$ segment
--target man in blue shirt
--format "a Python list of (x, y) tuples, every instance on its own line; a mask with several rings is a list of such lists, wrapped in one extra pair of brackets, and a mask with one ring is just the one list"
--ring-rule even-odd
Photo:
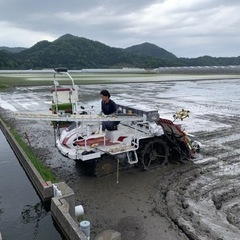
[[(101, 109), (103, 114), (108, 115), (112, 114), (117, 112), (117, 107), (116, 103), (112, 100), (111, 101), (110, 96), (111, 96), (108, 90), (101, 90), (100, 94), (101, 96), (102, 101), (101, 102)], [(106, 129), (110, 131), (115, 130), (117, 130), (117, 125), (120, 123), (117, 121), (109, 121), (107, 122), (102, 122), (102, 130), (105, 131)]]

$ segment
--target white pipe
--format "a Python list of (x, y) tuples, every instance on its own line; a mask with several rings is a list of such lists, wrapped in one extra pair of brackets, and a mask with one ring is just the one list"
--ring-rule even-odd
[(77, 205), (79, 206), (75, 206), (75, 216), (76, 218), (84, 214), (84, 209), (82, 205)]

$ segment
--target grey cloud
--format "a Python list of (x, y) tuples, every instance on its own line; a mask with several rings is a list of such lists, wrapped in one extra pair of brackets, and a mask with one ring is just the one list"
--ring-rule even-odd
[[(239, 25), (240, 21), (239, 13), (240, 9), (240, 2), (236, 0), (194, 0), (190, 1), (178, 0), (152, 0), (148, 1), (144, 0), (89, 0), (91, 1), (81, 0), (62, 1), (54, 0), (48, 1), (44, 0), (40, 1), (26, 0), (0, 0), (0, 21), (1, 30), (0, 43), (8, 37), (10, 44), (14, 29), (25, 30), (30, 34), (38, 36), (50, 36), (51, 39), (57, 38), (64, 34), (68, 33), (79, 36), (102, 42), (110, 46), (117, 47), (127, 47), (135, 44), (139, 44), (147, 41), (151, 42), (172, 52), (178, 56), (198, 56), (202, 55), (225, 56), (240, 55), (240, 50), (238, 46), (240, 35)], [(28, 41), (28, 36), (23, 35), (18, 37), (23, 41)]]

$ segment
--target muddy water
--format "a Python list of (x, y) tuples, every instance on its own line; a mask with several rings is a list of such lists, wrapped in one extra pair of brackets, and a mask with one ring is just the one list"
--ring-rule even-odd
[(0, 160), (0, 174), (1, 178), (0, 185), (0, 230), (2, 234), (2, 238), (5, 240), (9, 240), (16, 239), (20, 240), (33, 239), (40, 240), (44, 239), (48, 240), (52, 239), (57, 240), (63, 239), (54, 226), (54, 224), (51, 215), (46, 206), (43, 205), (30, 182), (9, 145), (8, 144), (2, 132), (0, 130), (0, 151), (1, 155)]

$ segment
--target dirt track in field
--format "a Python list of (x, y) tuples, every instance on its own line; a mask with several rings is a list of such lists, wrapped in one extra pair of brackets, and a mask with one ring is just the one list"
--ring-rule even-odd
[[(54, 146), (53, 130), (47, 123), (36, 121), (27, 122), (18, 120), (10, 119), (20, 133), (27, 132), (34, 151), (43, 161), (53, 169), (60, 181), (64, 181), (75, 191), (77, 204), (82, 204), (85, 210), (85, 218), (91, 221), (92, 231), (91, 238), (106, 229), (113, 229), (120, 232), (124, 240), (177, 240), (183, 240), (187, 239), (196, 240), (208, 239), (221, 240), (238, 240), (240, 235), (240, 205), (239, 200), (240, 186), (240, 128), (238, 124), (240, 112), (240, 80), (211, 80), (205, 81), (150, 83), (115, 85), (87, 85), (83, 87), (82, 95), (85, 104), (99, 104), (98, 93), (100, 88), (108, 88), (112, 94), (114, 100), (119, 101), (123, 98), (136, 104), (145, 105), (159, 110), (161, 116), (171, 119), (174, 112), (183, 108), (190, 110), (190, 117), (181, 122), (183, 128), (194, 134), (202, 144), (202, 150), (198, 157), (191, 162), (183, 164), (169, 164), (162, 168), (156, 168), (149, 171), (141, 171), (135, 167), (120, 171), (118, 184), (116, 174), (98, 178), (83, 175), (81, 169), (77, 167), (74, 162), (62, 157)], [(0, 94), (0, 100), (10, 103), (19, 111), (26, 110), (26, 102), (33, 106), (39, 106), (40, 110), (46, 110), (48, 102), (50, 96), (44, 91), (47, 89), (38, 90), (31, 88), (29, 89), (15, 89), (14, 93), (8, 93)], [(7, 118), (11, 117), (12, 110), (3, 110), (6, 105), (2, 105), (1, 114)], [(40, 105), (40, 101), (45, 103)]]

